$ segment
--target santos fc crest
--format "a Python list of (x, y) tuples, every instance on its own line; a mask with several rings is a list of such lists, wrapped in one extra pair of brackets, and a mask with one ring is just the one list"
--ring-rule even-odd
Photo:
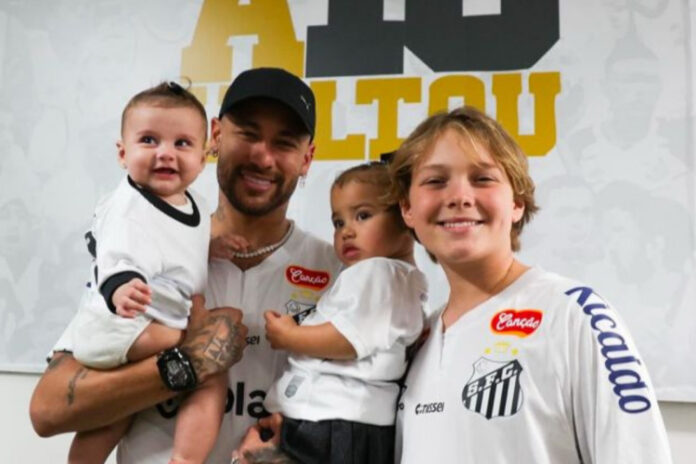
[(469, 410), (483, 415), (486, 419), (513, 415), (519, 411), (523, 403), (523, 394), (520, 384), (520, 374), (524, 370), (517, 360), (502, 362), (495, 361), (482, 357), (474, 363), (472, 375), (462, 392), (462, 399), (464, 407)]

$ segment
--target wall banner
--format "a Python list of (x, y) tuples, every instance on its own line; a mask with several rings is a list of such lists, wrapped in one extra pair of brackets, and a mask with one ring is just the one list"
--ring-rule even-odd
[[(49, 2), (4, 2), (0, 7), (0, 155), (0, 369), (40, 372), (46, 354), (76, 310), (90, 267), (83, 239), (97, 200), (114, 188), (123, 174), (115, 160), (121, 110), (131, 95), (162, 80), (187, 78), (211, 117), (216, 115), (225, 89), (237, 74), (252, 67), (281, 66), (304, 78), (317, 94), (317, 153), (305, 186), (291, 200), (290, 215), (303, 227), (328, 240), (332, 237), (327, 189), (340, 170), (392, 150), (427, 115), (466, 103), (488, 112), (508, 130), (528, 154), (541, 210), (523, 234), (520, 259), (586, 282), (617, 308), (632, 332), (662, 400), (696, 401), (696, 370), (689, 369), (691, 352), (696, 351), (696, 305), (693, 86), (695, 2), (658, 0), (435, 0), (151, 0), (57, 0)], [(444, 301), (448, 291), (443, 274), (419, 251), (418, 261), (429, 276), (434, 306)], [(211, 162), (194, 186), (216, 204), (215, 164)]]

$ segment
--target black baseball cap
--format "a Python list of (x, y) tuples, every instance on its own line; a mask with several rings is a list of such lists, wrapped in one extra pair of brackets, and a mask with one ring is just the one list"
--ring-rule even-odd
[(283, 69), (266, 67), (247, 70), (238, 75), (226, 92), (220, 110), (219, 117), (221, 118), (240, 102), (254, 98), (267, 98), (279, 101), (289, 107), (299, 118), (312, 138), (314, 137), (316, 116), (315, 111), (315, 97), (310, 87), (299, 78)]

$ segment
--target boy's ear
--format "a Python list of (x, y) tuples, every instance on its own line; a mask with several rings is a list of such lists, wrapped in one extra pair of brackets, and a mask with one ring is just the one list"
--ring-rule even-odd
[(125, 169), (126, 168), (125, 155), (125, 148), (123, 142), (119, 139), (116, 143), (118, 160), (121, 167)]
[(413, 229), (413, 220), (411, 212), (411, 208), (408, 199), (404, 199), (399, 201), (399, 205), (404, 222), (409, 228)]
[(514, 199), (514, 204), (512, 217), (513, 221), (511, 222), (516, 223), (521, 220), (524, 214), (525, 209), (525, 205), (522, 199)]

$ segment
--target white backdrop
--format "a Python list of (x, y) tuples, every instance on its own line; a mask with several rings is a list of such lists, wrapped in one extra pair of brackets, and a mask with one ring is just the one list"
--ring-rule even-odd
[[(476, 64), (443, 71), (434, 58), (419, 56), (408, 43), (398, 47), (397, 72), (374, 70), (332, 75), (318, 71), (306, 79), (320, 95), (318, 153), (304, 188), (293, 197), (289, 214), (303, 227), (328, 240), (331, 236), (327, 189), (338, 170), (392, 148), (441, 101), (446, 105), (477, 104), (506, 124), (528, 150), (542, 210), (522, 237), (522, 261), (584, 280), (616, 305), (630, 326), (662, 400), (696, 401), (696, 374), (690, 354), (696, 351), (696, 308), (693, 112), (694, 0), (557, 0), (559, 39), (529, 65)], [(347, 3), (339, 0), (287, 0), (287, 8), (281, 0), (37, 0), (13, 1), (0, 1), (0, 370), (42, 371), (44, 357), (74, 312), (88, 276), (89, 259), (82, 237), (98, 198), (115, 187), (123, 173), (115, 163), (121, 109), (132, 94), (159, 81), (188, 74), (211, 117), (218, 111), (218, 91), (243, 69), (260, 64), (280, 64), (301, 43), (300, 66), (324, 42), (307, 33), (308, 28), (335, 23)], [(379, 6), (383, 27), (399, 26), (421, 2), (414, 0), (355, 2)], [(459, 0), (462, 18), (503, 17), (511, 1)], [(435, 306), (447, 297), (445, 277), (420, 254), (419, 260), (429, 276)], [(211, 163), (194, 187), (216, 202), (215, 166)], [(466, 36), (471, 49), (491, 47), (491, 56), (499, 52), (486, 40)], [(362, 43), (354, 50), (359, 62), (376, 63)], [(298, 43), (285, 41), (283, 20)], [(227, 32), (213, 34), (211, 24), (222, 25)], [(519, 98), (508, 77), (519, 80)], [(555, 1), (529, 0), (528, 4), (547, 5)], [(438, 52), (447, 55), (448, 43), (443, 41)], [(543, 79), (541, 91), (533, 86), (536, 78)], [(371, 91), (388, 96), (372, 101)], [(396, 33), (384, 32), (384, 42)]]

